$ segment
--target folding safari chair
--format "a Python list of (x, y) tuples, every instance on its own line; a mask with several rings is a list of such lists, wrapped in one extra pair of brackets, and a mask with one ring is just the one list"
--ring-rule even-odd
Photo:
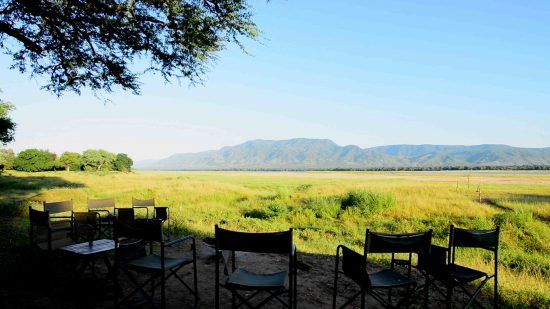
[(151, 207), (155, 207), (155, 200), (154, 198), (152, 199), (143, 200), (132, 197), (132, 208), (137, 209), (144, 209), (146, 213), (146, 217), (145, 218), (149, 219), (149, 208)]
[[(292, 228), (287, 231), (270, 233), (249, 233), (232, 231), (220, 228), (216, 224), (215, 229), (215, 246), (216, 252), (215, 275), (215, 305), (218, 309), (220, 305), (220, 286), (229, 290), (232, 295), (232, 308), (237, 308), (244, 305), (250, 308), (259, 308), (275, 298), (287, 308), (296, 308), (297, 304), (297, 258), (296, 249), (292, 241)], [(289, 262), (287, 270), (274, 273), (256, 273), (241, 267), (237, 268), (235, 257), (235, 251), (258, 253), (267, 253), (288, 255)], [(227, 279), (220, 283), (219, 258), (224, 262)], [(251, 303), (252, 299), (263, 292), (270, 294), (266, 298), (255, 305)], [(238, 292), (244, 291), (253, 292), (250, 296), (245, 297)], [(288, 293), (288, 302), (283, 301), (280, 296)], [(229, 256), (224, 255), (223, 251), (229, 251), (232, 265), (229, 265)], [(285, 284), (288, 277), (288, 289)]]
[(169, 207), (165, 206), (156, 206), (155, 205), (154, 210), (153, 218), (158, 219), (164, 222), (168, 222), (169, 218), (170, 220), (169, 211)]
[(105, 198), (101, 199), (87, 199), (88, 208), (88, 212), (96, 212), (99, 216), (98, 218), (99, 222), (98, 226), (100, 237), (104, 237), (109, 238), (112, 236), (112, 230), (113, 220), (115, 216), (115, 211), (116, 207), (114, 198)]
[(29, 219), (30, 223), (29, 228), (29, 237), (31, 252), (33, 252), (35, 248), (50, 251), (59, 247), (73, 243), (73, 241), (66, 235), (72, 231), (72, 225), (66, 226), (52, 226), (49, 211), (42, 211), (34, 209), (29, 205)]
[(99, 214), (95, 212), (73, 212), (74, 219), (73, 228), (70, 235), (76, 243), (80, 243), (78, 242), (92, 241), (101, 236), (100, 232), (99, 219)]
[[(122, 271), (136, 288), (119, 300), (118, 291), (115, 298), (115, 307), (130, 300), (135, 294), (140, 293), (144, 300), (153, 307), (157, 307), (154, 298), (155, 291), (160, 285), (160, 308), (166, 308), (165, 281), (174, 276), (193, 295), (195, 307), (197, 307), (199, 298), (198, 291), (196, 255), (196, 247), (195, 238), (190, 235), (168, 242), (164, 241), (162, 230), (162, 221), (154, 219), (134, 222), (130, 224), (115, 219), (114, 231), (115, 237), (115, 268)], [(186, 241), (191, 241), (192, 258), (178, 257), (167, 257), (165, 249), (181, 244)], [(193, 287), (187, 284), (177, 273), (181, 268), (189, 264), (193, 264)], [(150, 278), (140, 283), (132, 272), (148, 274)], [(145, 246), (147, 242), (153, 242), (158, 244), (158, 252), (154, 253), (150, 245), (148, 254)], [(147, 285), (152, 285), (149, 293), (145, 290)], [(116, 278), (119, 271), (115, 271)]]
[[(429, 272), (435, 279), (444, 283), (447, 287), (446, 300), (446, 308), (452, 308), (453, 289), (458, 286), (469, 298), (463, 308), (467, 308), (475, 302), (480, 305), (476, 298), (480, 293), (483, 287), (487, 284), (490, 279), (494, 279), (494, 286), (493, 305), (496, 309), (498, 305), (498, 250), (500, 227), (490, 230), (469, 230), (456, 228), (451, 224), (448, 251), (448, 266)], [(460, 265), (456, 263), (457, 248), (474, 248), (487, 250), (493, 253), (494, 267), (494, 273), (490, 274)], [(480, 279), (481, 281), (473, 293), (466, 289), (467, 285)]]
[[(427, 298), (425, 287), (426, 285), (421, 286), (413, 279), (409, 276), (406, 276), (394, 269), (393, 261), (395, 254), (401, 253), (423, 255), (429, 252), (430, 248), (432, 231), (415, 233), (401, 234), (389, 234), (372, 232), (367, 229), (363, 255), (358, 253), (343, 245), (337, 246), (335, 269), (333, 299), (333, 308), (337, 308), (336, 300), (338, 291), (338, 275), (342, 274), (349, 278), (359, 286), (359, 290), (341, 306), (338, 308), (344, 308), (353, 302), (357, 297), (361, 296), (361, 308), (365, 308), (366, 302), (366, 295), (369, 294), (385, 308), (396, 308), (410, 305), (419, 292), (423, 290), (425, 298)], [(366, 268), (368, 256), (373, 253), (380, 253), (391, 254), (392, 260), (390, 269), (385, 269), (372, 273), (368, 273)], [(391, 296), (391, 289), (407, 288), (405, 294), (396, 304), (392, 303)], [(386, 300), (380, 292), (384, 290), (388, 291), (388, 296)]]
[(117, 208), (116, 211), (116, 218), (119, 222), (123, 222), (128, 224), (132, 224), (135, 220), (135, 212), (133, 208)]
[[(155, 206), (154, 209), (153, 218), (160, 220), (163, 222), (163, 227), (164, 225), (169, 232), (171, 229), (171, 223), (170, 216), (169, 207), (165, 206)], [(168, 233), (165, 233), (166, 236), (168, 236)]]
[(54, 202), (43, 202), (43, 210), (49, 213), (50, 225), (54, 228), (66, 228), (70, 229), (73, 225), (73, 200), (66, 200), (68, 201)]

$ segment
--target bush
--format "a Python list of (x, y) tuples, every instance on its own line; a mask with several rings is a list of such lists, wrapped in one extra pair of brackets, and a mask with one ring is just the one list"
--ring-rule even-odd
[(374, 192), (368, 191), (362, 191), (354, 190), (349, 192), (342, 197), (340, 206), (343, 211), (349, 208), (353, 208), (360, 211), (366, 215), (374, 214), (391, 207), (395, 204), (395, 198), (393, 195)]
[(528, 225), (534, 221), (533, 213), (526, 211), (516, 210), (514, 211), (510, 211), (501, 213), (496, 215), (494, 220), (496, 225), (500, 225), (502, 226), (507, 224), (517, 228), (525, 230)]
[(14, 161), (13, 168), (19, 171), (32, 172), (47, 171), (51, 170), (55, 167), (55, 163), (56, 155), (47, 151), (35, 149), (28, 149), (19, 153), (17, 157)]
[(267, 219), (287, 214), (288, 212), (288, 207), (285, 205), (274, 203), (270, 204), (265, 208), (261, 209), (255, 209), (248, 211), (244, 213), (244, 217), (249, 218), (263, 219)]
[(311, 197), (303, 200), (305, 208), (310, 209), (314, 212), (317, 218), (334, 218), (338, 217), (338, 215), (341, 209), (341, 205), (340, 200), (336, 197), (326, 197), (320, 196), (322, 197)]

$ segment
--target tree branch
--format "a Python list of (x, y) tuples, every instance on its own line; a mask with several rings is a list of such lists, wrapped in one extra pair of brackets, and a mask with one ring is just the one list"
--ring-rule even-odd
[(0, 32), (4, 33), (16, 39), (22, 43), (24, 44), (25, 48), (35, 53), (39, 54), (43, 51), (42, 50), (41, 46), (27, 37), (18, 29), (13, 28), (8, 24), (4, 22), (0, 21)]

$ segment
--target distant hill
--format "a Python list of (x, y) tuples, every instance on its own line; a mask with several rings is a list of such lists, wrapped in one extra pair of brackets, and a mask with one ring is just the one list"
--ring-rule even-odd
[(195, 153), (175, 154), (167, 158), (159, 160), (149, 160), (136, 163), (135, 169), (162, 170), (213, 170), (242, 169), (246, 170), (259, 169), (273, 170), (286, 169), (311, 170), (320, 169), (358, 169), (404, 167), (497, 166), (550, 165), (550, 148), (521, 148), (504, 145), (478, 145), (472, 146), (448, 145), (397, 145), (373, 147), (364, 149), (354, 145), (340, 146), (328, 139), (314, 139), (299, 138), (287, 140), (252, 140), (239, 145), (224, 147), (218, 150)]

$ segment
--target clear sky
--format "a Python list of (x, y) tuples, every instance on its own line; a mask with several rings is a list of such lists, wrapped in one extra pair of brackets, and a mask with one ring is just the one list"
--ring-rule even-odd
[(106, 96), (112, 102), (106, 104), (85, 91), (80, 97), (70, 93), (60, 98), (39, 89), (42, 82), (8, 69), (11, 58), (0, 54), (0, 85), (2, 98), (17, 105), (13, 117), (18, 124), (15, 142), (7, 146), (19, 150), (34, 147), (58, 152), (102, 148), (114, 152), (125, 152), (135, 159), (161, 158), (176, 153), (203, 151), (255, 139), (284, 139), (296, 137), (328, 138), (341, 145), (354, 144), (364, 147), (393, 144), (472, 144), (495, 143), (527, 147), (549, 147), (550, 141), (550, 1), (336, 1), (274, 0), (270, 2), (253, 1), (255, 20), (263, 33), (260, 42), (246, 42), (250, 56), (233, 47), (221, 53), (202, 85), (189, 87), (186, 82), (167, 84), (158, 76), (144, 77), (141, 97), (121, 92)]

